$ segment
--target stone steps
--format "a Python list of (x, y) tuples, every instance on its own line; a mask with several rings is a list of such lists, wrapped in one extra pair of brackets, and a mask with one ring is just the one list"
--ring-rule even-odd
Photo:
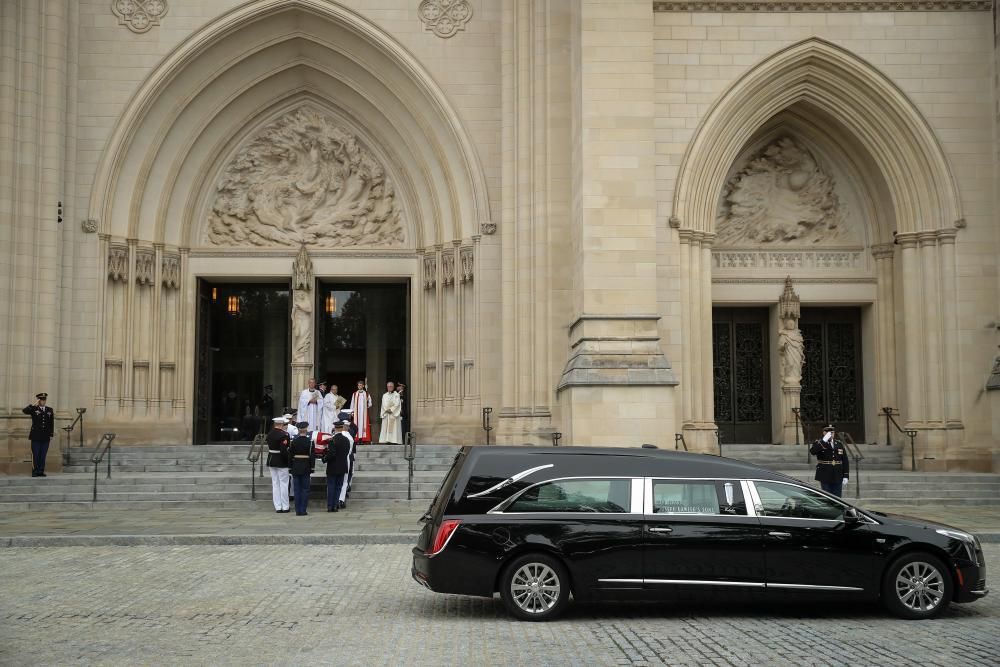
[[(741, 460), (771, 469), (787, 471), (815, 470), (815, 457), (807, 459), (807, 447), (803, 445), (792, 445), (724, 444), (722, 450), (723, 456)], [(860, 444), (856, 446), (864, 458), (860, 464), (861, 471), (886, 471), (902, 469), (903, 446), (899, 445), (892, 446), (865, 444)]]

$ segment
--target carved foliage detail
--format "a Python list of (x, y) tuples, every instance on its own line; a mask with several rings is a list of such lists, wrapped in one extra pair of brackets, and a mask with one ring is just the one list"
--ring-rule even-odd
[(459, 31), (465, 29), (465, 24), (472, 18), (472, 7), (467, 0), (423, 0), (418, 7), (418, 13), (427, 30), (431, 31), (437, 36), (443, 38), (450, 38)]
[(167, 12), (167, 5), (165, 0), (112, 0), (112, 11), (118, 19), (120, 25), (126, 25), (133, 33), (145, 33), (152, 27), (159, 24), (160, 20)]
[(450, 286), (454, 284), (455, 278), (455, 255), (451, 252), (447, 252), (442, 255), (442, 282), (443, 286)]
[(108, 260), (108, 278), (112, 281), (119, 281), (124, 282), (128, 280), (128, 268), (129, 264), (128, 255), (128, 247), (114, 245), (109, 247)]
[(436, 285), (437, 263), (435, 256), (426, 256), (424, 259), (424, 286), (425, 290), (433, 289)]
[(162, 260), (162, 284), (165, 289), (178, 289), (180, 284), (180, 261), (178, 256), (170, 255), (165, 255)]
[(472, 282), (474, 278), (474, 256), (471, 248), (462, 249), (460, 257), (461, 263), (461, 282), (464, 283)]
[(136, 282), (140, 285), (153, 285), (155, 281), (155, 254), (151, 251), (139, 250), (136, 255)]
[(805, 245), (809, 244), (854, 241), (851, 231), (844, 223), (845, 209), (835, 190), (835, 181), (819, 164), (811, 152), (789, 137), (781, 137), (761, 150), (730, 178), (722, 193), (716, 228), (717, 234), (716, 245), (741, 246), (763, 244)]
[(350, 246), (398, 246), (404, 243), (404, 232), (393, 186), (376, 158), (355, 135), (337, 124), (335, 119), (311, 107), (300, 107), (267, 126), (243, 148), (223, 171), (211, 209), (206, 237), (209, 244), (223, 246), (241, 245), (260, 246), (307, 244), (311, 247), (326, 248)]

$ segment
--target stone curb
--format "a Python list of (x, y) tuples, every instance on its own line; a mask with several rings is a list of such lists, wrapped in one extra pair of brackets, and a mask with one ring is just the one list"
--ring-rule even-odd
[(0, 548), (71, 547), (119, 546), (181, 546), (204, 545), (239, 546), (262, 545), (349, 545), (372, 544), (415, 544), (418, 533), (396, 533), (376, 534), (316, 534), (282, 535), (273, 534), (251, 535), (59, 535), (0, 537)]

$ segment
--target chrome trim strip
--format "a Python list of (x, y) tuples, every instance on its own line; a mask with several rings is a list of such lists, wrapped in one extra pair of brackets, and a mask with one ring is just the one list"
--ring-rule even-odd
[(601, 583), (635, 583), (640, 584), (644, 583), (642, 579), (626, 579), (624, 578), (620, 579), (610, 578), (608, 579), (599, 579), (598, 582)]
[(545, 469), (554, 467), (554, 464), (544, 464), (546, 465), (537, 466), (520, 472), (485, 490), (474, 494), (470, 494), (465, 497), (469, 498), (475, 498), (483, 496), (507, 486), (535, 472)]
[(858, 587), (821, 585), (789, 584), (775, 583), (767, 583), (766, 588), (793, 589), (824, 590), (849, 591), (862, 591), (865, 589)]
[(766, 584), (762, 582), (745, 582), (723, 581), (697, 580), (678, 580), (656, 579), (646, 579), (643, 583), (660, 584), (685, 585), (702, 585), (715, 586), (738, 587), (765, 588)]
[(981, 590), (976, 590), (970, 591), (970, 594), (982, 595), (986, 596), (989, 592), (989, 589), (979, 589)]

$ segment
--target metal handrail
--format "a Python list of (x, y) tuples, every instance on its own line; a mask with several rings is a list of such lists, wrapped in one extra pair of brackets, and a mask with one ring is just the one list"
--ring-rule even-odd
[(78, 447), (84, 447), (84, 415), (88, 409), (84, 407), (76, 407), (77, 417), (67, 426), (63, 428), (67, 433), (67, 446), (71, 438), (71, 434), (78, 422), (80, 424), (79, 443)]
[(901, 433), (909, 437), (910, 441), (911, 467), (911, 471), (916, 471), (915, 458), (915, 438), (918, 433), (916, 429), (904, 429), (896, 421), (895, 416), (902, 416), (897, 409), (890, 407), (883, 407), (880, 413), (886, 417), (886, 445), (891, 446), (890, 424), (896, 428)]
[(106, 454), (107, 456), (107, 479), (111, 479), (111, 449), (113, 441), (116, 437), (116, 433), (106, 433), (101, 436), (91, 456), (91, 460), (94, 465), (94, 475), (92, 501), (97, 502), (97, 479), (98, 469)]
[(492, 407), (482, 407), (482, 428), (485, 432), (486, 446), (490, 445), (490, 433), (494, 428), (491, 424), (491, 414), (493, 410)]
[(715, 434), (717, 442), (718, 452), (718, 456), (722, 457), (723, 454), (722, 451), (723, 438), (720, 430), (716, 429)]
[(409, 431), (405, 434), (404, 441), (404, 457), (408, 464), (408, 482), (407, 499), (412, 501), (412, 487), (414, 472), (414, 461), (416, 457), (416, 444), (414, 432)]
[[(792, 407), (791, 410), (795, 418), (795, 446), (800, 444), (799, 434), (800, 430), (800, 407)], [(802, 440), (805, 441), (805, 435), (803, 429), (802, 436)]]
[(257, 474), (257, 465), (260, 461), (260, 473), (261, 477), (264, 465), (261, 461), (264, 447), (266, 446), (266, 437), (263, 433), (258, 433), (251, 443), (247, 458), (251, 465), (251, 499), (255, 501), (256, 497), (255, 481)]
[(675, 433), (675, 450), (680, 449), (676, 446), (679, 442), (682, 446), (684, 451), (689, 451), (684, 437), (683, 433)]
[(856, 498), (861, 498), (860, 481), (861, 463), (865, 458), (857, 444), (849, 432), (843, 432), (839, 435), (843, 436), (843, 442), (849, 454), (854, 461), (854, 475), (856, 483)]

